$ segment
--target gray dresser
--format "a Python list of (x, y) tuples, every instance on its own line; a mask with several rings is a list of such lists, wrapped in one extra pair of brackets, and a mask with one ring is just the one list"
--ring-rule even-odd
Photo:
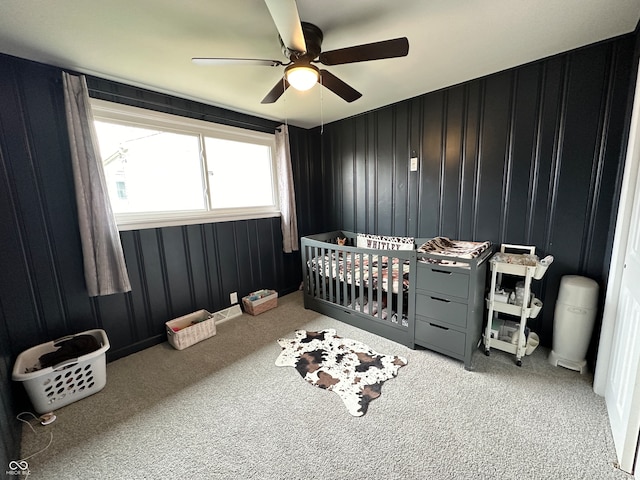
[[(419, 254), (417, 265), (415, 316), (415, 344), (463, 361), (467, 370), (472, 370), (472, 356), (481, 337), (484, 314), (484, 299), (487, 259), (492, 255), (492, 249), (488, 249), (477, 258), (466, 260), (467, 264), (463, 266), (450, 266), (424, 262)], [(422, 257), (433, 261), (434, 255), (426, 255)]]

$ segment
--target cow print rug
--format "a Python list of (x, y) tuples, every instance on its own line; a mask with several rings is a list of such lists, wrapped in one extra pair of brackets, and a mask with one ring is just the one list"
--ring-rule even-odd
[(396, 376), (399, 368), (408, 363), (404, 357), (379, 354), (363, 343), (338, 336), (333, 328), (316, 332), (297, 330), (293, 339), (279, 339), (278, 342), (283, 350), (274, 363), (278, 366), (293, 366), (308, 383), (332, 391), (339, 395), (352, 416), (361, 416), (366, 413), (370, 402), (380, 396), (383, 382)]

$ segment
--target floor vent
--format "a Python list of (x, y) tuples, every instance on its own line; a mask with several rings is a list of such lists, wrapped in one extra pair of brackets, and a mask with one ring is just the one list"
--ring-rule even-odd
[(218, 311), (213, 314), (214, 321), (216, 325), (223, 322), (235, 317), (242, 315), (242, 311), (239, 304), (235, 304), (229, 308)]

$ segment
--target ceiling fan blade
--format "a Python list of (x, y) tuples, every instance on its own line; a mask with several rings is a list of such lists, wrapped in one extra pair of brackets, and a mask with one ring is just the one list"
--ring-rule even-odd
[(408, 39), (405, 37), (344, 48), (321, 53), (318, 60), (325, 65), (335, 65), (390, 58), (394, 58), (408, 55), (409, 46)]
[(283, 76), (276, 84), (260, 103), (265, 104), (275, 103), (285, 91), (289, 86), (289, 82)]
[(284, 45), (290, 50), (301, 52), (306, 52), (306, 45), (297, 7), (295, 0), (265, 0), (266, 5), (272, 17)]
[(322, 85), (330, 90), (342, 98), (347, 102), (350, 103), (356, 100), (362, 96), (362, 94), (328, 71), (326, 70), (320, 70)]
[(233, 65), (250, 66), (281, 66), (284, 64), (277, 60), (256, 59), (236, 58), (217, 58), (195, 57), (191, 59), (194, 64), (205, 66)]

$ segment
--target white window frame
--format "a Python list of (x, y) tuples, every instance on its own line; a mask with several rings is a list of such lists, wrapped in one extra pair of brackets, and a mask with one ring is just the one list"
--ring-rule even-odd
[(123, 213), (115, 213), (118, 229), (122, 231), (149, 228), (232, 221), (280, 216), (275, 146), (275, 134), (260, 132), (193, 119), (96, 99), (90, 99), (94, 120), (119, 123), (146, 128), (154, 128), (200, 136), (201, 148), (203, 148), (204, 136), (222, 139), (268, 146), (271, 151), (272, 190), (274, 204), (269, 206), (238, 208), (212, 208), (210, 204), (209, 183), (205, 154), (201, 155), (204, 183), (203, 190), (206, 200), (206, 211), (182, 211)]

